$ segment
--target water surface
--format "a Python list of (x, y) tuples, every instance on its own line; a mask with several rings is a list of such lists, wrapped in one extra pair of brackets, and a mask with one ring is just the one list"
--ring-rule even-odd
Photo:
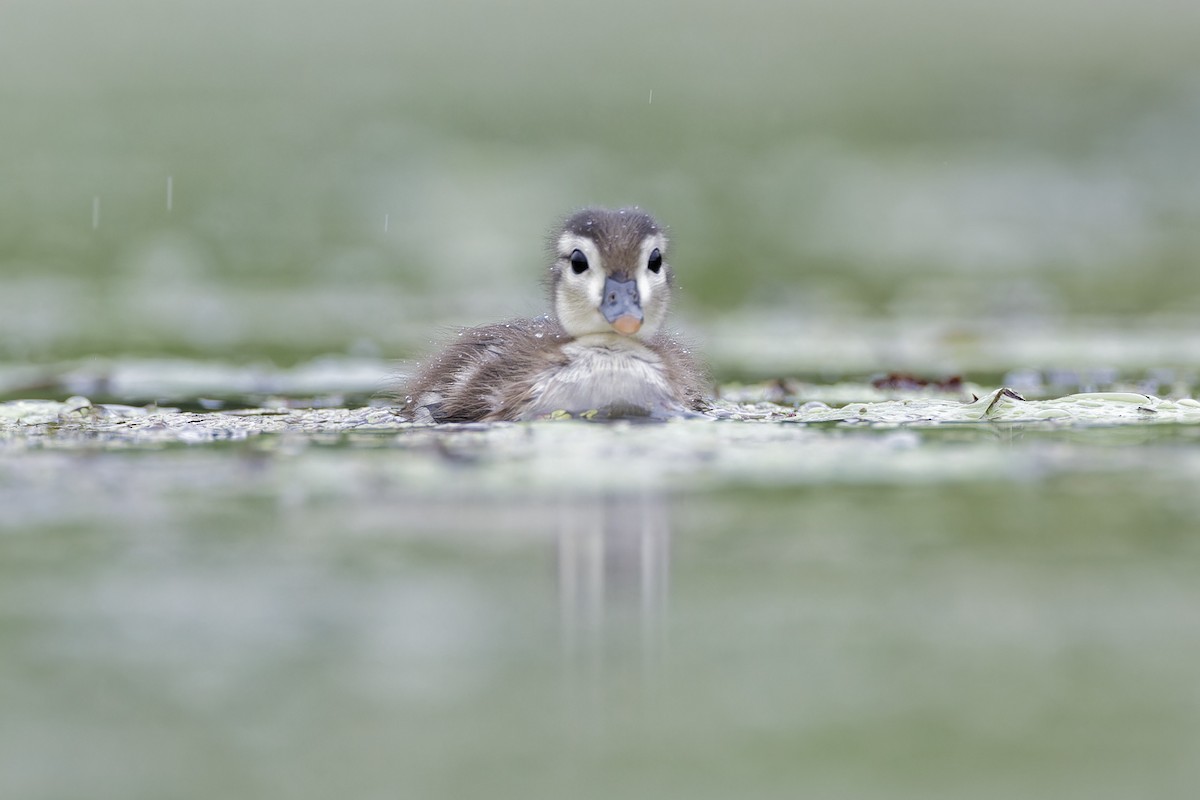
[[(0, 667), (0, 790), (18, 797), (392, 796), (658, 796), (666, 789), (701, 797), (775, 797), (800, 791), (850, 797), (1065, 797), (1184, 796), (1198, 777), (1191, 753), (1200, 730), (1197, 602), (1200, 455), (1195, 424), (1052, 419), (1028, 422), (762, 422), (765, 405), (734, 406), (749, 417), (642, 424), (564, 421), (480, 426), (408, 426), (385, 407), (219, 413), (89, 407), (79, 399), (67, 404), (10, 404), (0, 452), (0, 638), (7, 656)], [(51, 423), (29, 413), (34, 408), (62, 415)], [(867, 417), (890, 406), (866, 403)]]

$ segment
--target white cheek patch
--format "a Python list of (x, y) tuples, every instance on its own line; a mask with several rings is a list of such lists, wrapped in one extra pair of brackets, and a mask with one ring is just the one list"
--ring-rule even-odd
[[(641, 244), (639, 256), (640, 260), (636, 275), (639, 293), (642, 299), (643, 309), (648, 312), (655, 304), (656, 296), (662, 292), (666, 279), (665, 269), (655, 273), (651, 272), (648, 267), (650, 254), (657, 248), (664, 257), (667, 246), (667, 238), (660, 233), (656, 233), (645, 238)], [(656, 328), (659, 320), (653, 320), (647, 319), (648, 323)]]
[[(595, 243), (588, 238), (568, 232), (561, 235), (557, 243), (559, 257), (568, 262), (562, 266), (556, 295), (556, 308), (560, 321), (568, 331), (576, 335), (596, 328), (604, 322), (598, 311), (603, 295), (605, 278), (602, 257)], [(574, 250), (578, 250), (587, 258), (589, 269), (577, 275), (569, 264), (569, 257)]]
[(586, 286), (579, 285), (571, 286), (560, 285), (558, 290), (557, 303), (557, 310), (561, 321), (570, 331), (580, 324), (586, 324), (599, 315), (598, 309), (602, 287)]

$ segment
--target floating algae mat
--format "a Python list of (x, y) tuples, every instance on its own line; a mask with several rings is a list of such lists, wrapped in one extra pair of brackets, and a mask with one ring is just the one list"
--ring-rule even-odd
[[(220, 442), (248, 442), (261, 451), (310, 445), (397, 450), (395, 469), (434, 489), (441, 488), (447, 470), (460, 474), (468, 461), (474, 478), (493, 490), (553, 493), (561, 488), (562, 475), (575, 472), (589, 475), (575, 490), (621, 490), (638, 473), (641, 488), (684, 489), (727, 483), (910, 480), (957, 480), (964, 477), (963, 458), (986, 469), (1015, 465), (1010, 453), (987, 446), (1001, 436), (1011, 441), (1015, 435), (1052, 440), (1089, 436), (1095, 444), (1121, 440), (1114, 428), (1135, 429), (1140, 440), (1187, 441), (1200, 429), (1200, 401), (1187, 397), (1166, 399), (1130, 391), (1086, 392), (1045, 399), (1027, 399), (1007, 387), (986, 390), (957, 381), (951, 389), (922, 387), (890, 392), (875, 385), (804, 386), (800, 395), (789, 395), (786, 383), (723, 387), (708, 413), (662, 423), (633, 420), (596, 421), (563, 413), (538, 422), (455, 425), (413, 424), (381, 400), (355, 407), (335, 407), (338, 396), (291, 400), (276, 396), (263, 408), (196, 398), (180, 405), (215, 409), (189, 410), (169, 406), (95, 403), (79, 395), (65, 401), (17, 400), (0, 404), (0, 446), (8, 450), (111, 450)], [(324, 385), (306, 367), (288, 380), (271, 379), (271, 387)], [(124, 390), (179, 392), (180, 381), (145, 385), (135, 379)], [(868, 402), (828, 402), (805, 397), (856, 395), (878, 398)], [(619, 461), (620, 469), (593, 470), (592, 465)], [(961, 443), (972, 435), (980, 446), (966, 451)], [(938, 447), (953, 437), (954, 448)]]
[[(652, 797), (665, 784), (692, 798), (787, 797), (799, 786), (860, 798), (1188, 796), (1200, 779), (1196, 665), (1200, 658), (1200, 403), (1180, 392), (1163, 398), (1116, 380), (1099, 391), (1022, 399), (1022, 391), (960, 383), (894, 388), (904, 381), (727, 385), (709, 414), (661, 423), (559, 419), (510, 424), (415, 426), (372, 397), (387, 365), (189, 371), (183, 363), (71, 371), (41, 395), (71, 398), (0, 403), (0, 795), (7, 797), (374, 797), (382, 786), (409, 797)], [(41, 379), (10, 375), (9, 398)]]
[[(394, 407), (378, 404), (356, 408), (303, 408), (281, 401), (271, 407), (190, 412), (168, 407), (94, 403), (80, 395), (64, 401), (30, 400), (0, 403), (0, 433), (11, 446), (60, 446), (82, 442), (108, 443), (113, 445), (183, 443), (245, 439), (266, 434), (308, 435), (391, 433), (424, 437), (441, 432), (450, 437), (468, 431), (485, 440), (490, 436), (502, 447), (513, 426), (531, 432), (563, 431), (559, 441), (567, 447), (580, 431), (553, 428), (545, 423), (584, 422), (611, 423), (592, 432), (599, 438), (635, 425), (633, 438), (652, 442), (684, 444), (693, 437), (702, 447), (721, 437), (734, 442), (762, 437), (737, 431), (730, 422), (759, 423), (921, 428), (978, 423), (1054, 423), (1058, 426), (1090, 427), (1137, 424), (1200, 424), (1200, 401), (1192, 398), (1165, 399), (1132, 392), (1091, 392), (1050, 399), (1028, 400), (1009, 388), (999, 388), (967, 400), (921, 397), (830, 405), (821, 401), (740, 402), (717, 399), (707, 413), (656, 425), (638, 420), (595, 420), (593, 414), (551, 414), (539, 424), (520, 425), (508, 423), (439, 426), (409, 423)], [(754, 387), (727, 388), (724, 395), (755, 395)]]

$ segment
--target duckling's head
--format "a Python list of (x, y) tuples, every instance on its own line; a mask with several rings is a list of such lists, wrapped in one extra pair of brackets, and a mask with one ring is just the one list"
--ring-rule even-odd
[(596, 208), (586, 209), (570, 216), (553, 235), (550, 242), (554, 257), (550, 281), (552, 300), (557, 318), (568, 335), (576, 338), (588, 335), (613, 333), (647, 340), (656, 333), (667, 313), (673, 276), (666, 261), (667, 239), (660, 227), (650, 215), (635, 207), (613, 210)]

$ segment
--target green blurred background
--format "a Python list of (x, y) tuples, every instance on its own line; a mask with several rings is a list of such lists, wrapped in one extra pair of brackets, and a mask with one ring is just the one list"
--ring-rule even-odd
[(422, 352), (444, 327), (542, 311), (543, 236), (559, 215), (585, 204), (641, 204), (670, 225), (683, 291), (681, 323), (700, 336), (785, 322), (886, 320), (900, 331), (906, 320), (1185, 319), (1200, 309), (1200, 157), (1200, 5), (1175, 2), (885, 2), (494, 3), (95, 0), (7, 0), (0, 11), (0, 361), (45, 361), (94, 354), (179, 355), (289, 363), (332, 351), (405, 358)]
[[(220, 414), (191, 420), (189, 446), (133, 437), (102, 409), (77, 409), (35, 426), (16, 403), (0, 406), (0, 795), (5, 799), (468, 797), (1191, 798), (1200, 780), (1200, 555), (1197, 426), (1125, 425), (821, 426), (702, 420), (653, 427), (543, 423), (475, 429), (356, 429), (297, 421), (287, 433), (224, 441)], [(670, 226), (682, 292), (679, 321), (725, 379), (805, 374), (834, 397), (879, 398), (862, 379), (874, 369), (961, 370), (1061, 395), (1090, 383), (1193, 397), (1200, 365), (1200, 3), (1175, 1), (659, 2), (0, 0), (0, 395), (278, 405), (270, 395), (364, 400), (395, 360), (418, 356), (450, 326), (542, 312), (543, 237), (558, 216), (586, 204), (643, 204)], [(1080, 369), (1059, 381), (1037, 370)]]

